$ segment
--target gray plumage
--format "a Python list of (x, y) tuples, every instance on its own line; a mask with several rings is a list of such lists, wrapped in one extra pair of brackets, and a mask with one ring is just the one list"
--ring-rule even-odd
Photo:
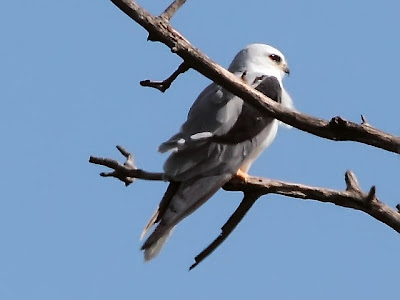
[[(170, 235), (175, 225), (207, 201), (216, 191), (233, 177), (240, 168), (245, 173), (257, 157), (274, 139), (277, 131), (278, 121), (267, 116), (219, 86), (213, 82), (198, 97), (189, 111), (187, 121), (181, 126), (181, 131), (159, 146), (159, 152), (172, 151), (164, 166), (164, 172), (167, 180), (171, 182), (159, 206), (142, 233), (142, 238), (154, 224), (158, 223), (156, 228), (144, 243), (141, 249), (145, 251), (145, 259), (149, 260), (156, 256)], [(277, 102), (292, 102), (287, 93), (283, 90), (281, 81), (284, 72), (288, 70), (283, 55), (277, 50), (267, 45), (253, 44), (240, 51), (231, 64), (230, 71)], [(280, 59), (279, 64), (273, 59), (271, 55), (278, 55)]]

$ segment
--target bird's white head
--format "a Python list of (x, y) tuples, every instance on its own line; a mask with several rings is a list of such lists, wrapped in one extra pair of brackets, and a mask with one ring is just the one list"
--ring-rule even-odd
[(277, 49), (269, 45), (263, 44), (250, 44), (236, 55), (229, 68), (230, 72), (238, 72), (242, 71), (251, 72), (274, 76), (280, 81), (282, 80), (285, 74), (289, 74), (289, 68), (286, 60), (283, 54)]

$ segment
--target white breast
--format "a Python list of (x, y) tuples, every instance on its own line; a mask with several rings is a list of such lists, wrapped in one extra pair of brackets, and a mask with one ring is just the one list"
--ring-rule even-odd
[(244, 163), (240, 168), (242, 171), (247, 173), (249, 169), (253, 163), (259, 156), (274, 140), (276, 136), (278, 128), (278, 122), (275, 118), (270, 126), (270, 131), (266, 138), (264, 140), (257, 148), (254, 152), (250, 154), (248, 158), (244, 161)]

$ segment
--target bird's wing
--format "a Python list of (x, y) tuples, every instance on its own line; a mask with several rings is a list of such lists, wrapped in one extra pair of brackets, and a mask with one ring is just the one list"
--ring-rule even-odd
[[(197, 128), (207, 128), (212, 135), (198, 140), (191, 141), (190, 145), (179, 149), (171, 154), (163, 168), (172, 181), (157, 210), (144, 230), (143, 235), (156, 223), (160, 223), (145, 242), (142, 248), (145, 252), (146, 259), (150, 259), (158, 253), (175, 225), (199, 207), (206, 201), (224, 184), (229, 181), (246, 159), (254, 153), (264, 142), (273, 129), (275, 122), (272, 118), (266, 116), (251, 106), (243, 103), (239, 97), (232, 97), (223, 105), (218, 106), (214, 100), (209, 103), (203, 98), (204, 103), (195, 103), (190, 112), (188, 120), (182, 128), (181, 133), (195, 133)], [(281, 99), (281, 87), (276, 77), (262, 77), (256, 88), (279, 103)], [(230, 111), (229, 105), (230, 101), (240, 101), (240, 110), (234, 105), (234, 112)], [(228, 125), (223, 122), (217, 127), (216, 116), (222, 116)], [(211, 127), (207, 127), (207, 124), (203, 124), (202, 119), (206, 120), (215, 124)], [(210, 119), (205, 113), (215, 116)], [(213, 108), (219, 110), (214, 112)]]
[(163, 197), (161, 202), (154, 215), (158, 216), (154, 219), (149, 221), (153, 221), (147, 225), (143, 234), (144, 235), (155, 223), (160, 222), (156, 228), (150, 235), (144, 243), (141, 249), (145, 251), (145, 259), (149, 260), (157, 255), (166, 241), (173, 229), (175, 225), (203, 204), (224, 184), (231, 179), (232, 174), (223, 174), (219, 175), (193, 179), (178, 183), (170, 183), (169, 190), (171, 186), (178, 184), (178, 187), (175, 194), (168, 197)]
[(186, 122), (182, 126), (179, 132), (173, 136), (168, 140), (160, 145), (158, 150), (161, 152), (173, 151), (171, 152), (179, 151), (198, 145), (214, 135), (221, 135), (227, 132), (233, 125), (236, 121), (240, 113), (243, 103), (241, 99), (228, 92), (213, 82), (200, 94), (190, 109)]

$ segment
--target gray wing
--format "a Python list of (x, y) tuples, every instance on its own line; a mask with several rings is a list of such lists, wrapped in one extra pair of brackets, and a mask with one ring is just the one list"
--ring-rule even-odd
[(214, 83), (206, 88), (198, 97), (190, 109), (187, 120), (182, 126), (179, 132), (173, 136), (167, 141), (161, 144), (158, 149), (160, 152), (175, 151), (180, 151), (192, 146), (201, 144), (203, 140), (208, 138), (216, 134), (222, 135), (228, 131), (236, 121), (240, 113), (243, 103), (241, 100)]
[[(141, 249), (145, 251), (145, 258), (150, 259), (157, 255), (175, 225), (199, 207), (206, 201), (223, 185), (232, 178), (244, 161), (254, 153), (264, 142), (272, 130), (274, 120), (245, 103), (239, 97), (232, 97), (223, 106), (218, 106), (221, 102), (215, 101), (208, 103), (206, 98), (199, 97), (189, 113), (188, 121), (182, 127), (178, 141), (189, 133), (193, 135), (198, 128), (207, 129), (210, 135), (199, 139), (193, 139), (180, 148), (169, 157), (164, 167), (166, 173), (172, 181), (158, 208), (145, 228), (144, 235), (154, 223), (159, 223), (157, 227), (145, 242)], [(275, 77), (264, 77), (259, 79), (260, 83), (256, 88), (271, 98), (279, 102), (281, 101), (281, 87)], [(228, 123), (219, 125), (216, 116), (223, 116)], [(215, 86), (211, 85), (204, 91), (208, 93), (216, 90)], [(230, 112), (229, 102), (235, 101), (234, 112)], [(207, 112), (211, 114), (212, 118), (202, 115)], [(213, 111), (211, 104), (217, 107), (217, 112)], [(201, 122), (201, 117), (206, 119), (206, 123)], [(223, 93), (218, 99), (224, 99)]]

